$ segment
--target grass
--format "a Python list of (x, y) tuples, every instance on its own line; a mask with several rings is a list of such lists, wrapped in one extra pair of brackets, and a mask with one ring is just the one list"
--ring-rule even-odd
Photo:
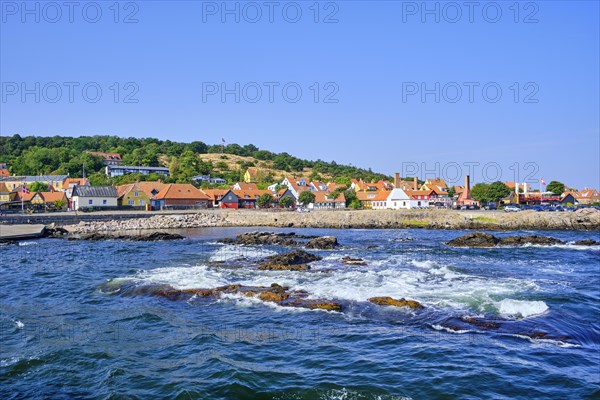
[(419, 227), (425, 227), (429, 226), (429, 222), (427, 221), (423, 221), (411, 219), (407, 219), (402, 221), (402, 224), (406, 226)]
[(487, 223), (498, 223), (498, 221), (496, 218), (488, 217), (478, 217), (471, 219), (474, 221), (482, 222)]

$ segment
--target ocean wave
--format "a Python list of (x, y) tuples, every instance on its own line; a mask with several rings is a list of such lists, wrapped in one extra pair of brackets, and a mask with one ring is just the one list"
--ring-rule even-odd
[(512, 300), (514, 299), (504, 299), (498, 303), (498, 310), (500, 314), (505, 317), (509, 317), (525, 318), (539, 315), (545, 313), (549, 309), (546, 303), (542, 301)]

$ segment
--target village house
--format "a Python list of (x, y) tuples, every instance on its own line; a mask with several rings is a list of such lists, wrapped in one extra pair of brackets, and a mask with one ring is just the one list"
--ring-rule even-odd
[(216, 208), (220, 207), (220, 204), (223, 198), (229, 191), (228, 189), (204, 189), (206, 190), (202, 190), (207, 194), (211, 201), (214, 208)]
[(471, 198), (470, 191), (470, 176), (466, 174), (465, 179), (465, 184), (463, 189), (458, 198), (454, 203), (454, 206), (457, 207), (467, 206), (468, 207), (473, 206), (478, 207), (480, 206), (480, 202)]
[(272, 195), (272, 192), (269, 190), (229, 190), (222, 198), (220, 204), (220, 208), (226, 208), (237, 209), (241, 208), (250, 209), (258, 208), (257, 202), (260, 197), (264, 194), (268, 194)]
[(295, 198), (293, 194), (289, 189), (285, 188), (280, 190), (279, 190), (275, 197), (275, 199), (278, 205), (279, 205), (280, 200), (285, 197), (290, 197), (293, 202), (291, 207), (295, 207), (297, 199)]
[(197, 183), (202, 183), (204, 182), (210, 184), (208, 185), (219, 184), (225, 184), (228, 182), (224, 179), (220, 178), (214, 178), (209, 175), (199, 175), (191, 178), (191, 180)]
[(177, 209), (200, 208), (212, 208), (212, 201), (206, 193), (190, 184), (168, 184), (163, 187), (163, 189), (151, 199), (151, 204), (153, 208), (157, 210), (166, 209)]
[(310, 190), (309, 186), (307, 182), (306, 178), (302, 177), (300, 179), (296, 180), (285, 177), (281, 184), (283, 186), (287, 186), (297, 200), (300, 194), (304, 191)]
[(363, 209), (386, 209), (386, 204), (385, 204), (390, 193), (390, 191), (386, 190), (380, 190), (375, 192), (371, 191), (361, 191), (356, 193), (357, 198), (360, 202)]
[(71, 208), (75, 210), (81, 210), (87, 208), (107, 208), (105, 209), (116, 208), (118, 205), (118, 193), (115, 187), (111, 186), (75, 186), (73, 190), (71, 201)]
[(245, 183), (257, 183), (264, 179), (265, 177), (265, 173), (261, 170), (255, 167), (249, 167), (244, 174), (244, 175), (243, 179)]
[(310, 184), (310, 188), (313, 188), (310, 190), (317, 191), (326, 191), (328, 190), (328, 186), (324, 183), (319, 181), (311, 181)]
[(600, 203), (600, 192), (594, 189), (584, 188), (586, 189), (581, 190), (577, 192), (571, 192), (579, 204), (584, 205), (590, 205)]
[(155, 174), (161, 175), (169, 178), (170, 174), (169, 169), (164, 167), (133, 166), (113, 165), (107, 165), (105, 168), (105, 174), (110, 177), (114, 177), (126, 175), (131, 174), (140, 174), (144, 175)]
[(142, 181), (137, 183), (138, 187), (144, 192), (149, 199), (151, 199), (163, 190), (167, 185), (159, 181)]
[(39, 182), (44, 183), (50, 187), (54, 190), (62, 190), (63, 186), (62, 187), (63, 183), (68, 176), (69, 175), (41, 175), (37, 176), (16, 176), (0, 177), (0, 182), (4, 183), (9, 190), (13, 190), (23, 184), (27, 186), (35, 182)]
[(119, 165), (122, 163), (122, 159), (120, 154), (116, 153), (93, 152), (87, 152), (90, 154), (96, 156), (102, 157), (103, 161), (103, 165), (107, 166), (112, 165)]
[(0, 182), (0, 203), (5, 203), (13, 201), (15, 196), (16, 196), (16, 193), (8, 189), (8, 188), (4, 182)]
[(10, 175), (8, 168), (7, 169), (6, 164), (0, 164), (0, 177), (6, 177)]
[(133, 184), (121, 185), (116, 187), (118, 194), (118, 205), (122, 207), (124, 206), (131, 207), (139, 209), (144, 209), (151, 204), (150, 197), (141, 188), (138, 183), (131, 183)]
[(37, 209), (46, 211), (53, 210), (62, 210), (67, 208), (68, 204), (68, 200), (64, 192), (54, 191), (49, 192), (35, 192), (23, 193), (17, 196), (17, 199), (23, 198), (23, 203), (28, 203), (28, 207), (32, 206)]
[(318, 191), (314, 193), (315, 195), (315, 199), (314, 203), (310, 204), (308, 208), (319, 209), (341, 209), (346, 208), (346, 201), (344, 193), (340, 193), (337, 198), (331, 197), (331, 193), (322, 191)]
[(62, 186), (62, 190), (66, 195), (67, 199), (71, 199), (73, 190), (75, 186), (89, 186), (90, 184), (89, 180), (86, 178), (73, 178), (67, 177), (63, 182)]

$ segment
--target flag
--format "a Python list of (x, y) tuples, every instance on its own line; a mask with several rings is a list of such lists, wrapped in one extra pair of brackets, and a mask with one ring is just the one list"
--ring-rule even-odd
[(222, 143), (226, 143), (225, 139), (223, 137), (222, 139)]
[(26, 194), (30, 193), (30, 191), (23, 183), (22, 189), (22, 193)]
[(546, 183), (541, 177), (540, 180), (541, 184), (546, 185)]

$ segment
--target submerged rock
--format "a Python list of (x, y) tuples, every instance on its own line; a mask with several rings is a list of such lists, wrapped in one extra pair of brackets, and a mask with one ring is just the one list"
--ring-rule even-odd
[(447, 244), (454, 247), (493, 247), (498, 245), (507, 246), (521, 246), (529, 244), (540, 245), (551, 245), (565, 243), (562, 241), (555, 238), (535, 235), (523, 236), (511, 236), (503, 238), (499, 238), (491, 234), (480, 232), (475, 232), (473, 233), (469, 233), (457, 238), (450, 240)]
[(473, 317), (465, 316), (461, 318), (461, 320), (472, 325), (482, 328), (487, 329), (498, 329), (501, 327), (500, 323), (492, 321), (484, 320), (475, 318)]
[(68, 240), (88, 240), (92, 241), (107, 240), (117, 240), (140, 241), (156, 241), (177, 240), (181, 240), (186, 238), (181, 235), (177, 234), (161, 232), (154, 232), (149, 234), (131, 235), (118, 234), (96, 233), (78, 236), (72, 236), (68, 237)]
[(390, 306), (403, 307), (407, 307), (413, 309), (420, 309), (424, 307), (418, 302), (414, 300), (407, 300), (403, 298), (399, 299), (393, 299), (392, 297), (386, 296), (384, 297), (372, 297), (367, 300), (370, 302), (379, 305)]
[(355, 258), (348, 256), (346, 256), (341, 259), (344, 264), (351, 265), (365, 266), (368, 265), (363, 259), (359, 258)]
[(598, 241), (591, 239), (586, 239), (582, 240), (579, 240), (574, 243), (575, 245), (584, 246), (591, 246), (600, 245), (600, 241)]
[(493, 247), (501, 240), (493, 235), (487, 233), (479, 232), (475, 232), (473, 233), (469, 233), (457, 238), (450, 240), (447, 244), (454, 247)]
[(249, 297), (256, 297), (265, 302), (269, 302), (278, 304), (282, 306), (289, 307), (313, 309), (320, 309), (330, 311), (342, 311), (342, 305), (335, 301), (323, 299), (307, 299), (308, 293), (302, 290), (291, 290), (274, 282), (271, 286), (244, 286), (237, 284), (224, 286), (211, 289), (175, 289), (171, 287), (157, 287), (151, 288), (145, 293), (168, 298), (171, 300), (188, 300), (194, 296), (205, 298), (209, 297), (218, 298), (224, 294), (238, 294)]
[(337, 238), (333, 236), (322, 236), (324, 237), (319, 237), (309, 240), (306, 244), (306, 248), (313, 249), (334, 249), (338, 244)]

